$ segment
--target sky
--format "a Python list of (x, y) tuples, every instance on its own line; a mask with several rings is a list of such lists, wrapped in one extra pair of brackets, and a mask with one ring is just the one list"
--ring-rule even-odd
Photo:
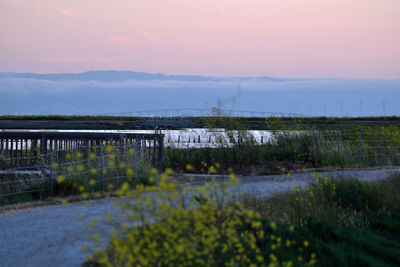
[(145, 0), (0, 0), (0, 72), (73, 73), (91, 70), (129, 70), (156, 73), (225, 76), (252, 76), (265, 75), (279, 77), (340, 77), (400, 79), (400, 0)]

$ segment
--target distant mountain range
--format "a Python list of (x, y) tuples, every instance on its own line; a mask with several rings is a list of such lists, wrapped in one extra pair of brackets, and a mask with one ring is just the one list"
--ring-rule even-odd
[(73, 80), (78, 81), (89, 81), (93, 80), (98, 81), (113, 82), (117, 81), (140, 80), (159, 80), (166, 81), (164, 80), (187, 81), (193, 82), (200, 81), (253, 81), (251, 80), (260, 81), (272, 81), (277, 82), (287, 80), (267, 76), (249, 77), (217, 77), (209, 76), (187, 75), (169, 75), (158, 73), (151, 73), (127, 71), (106, 70), (108, 71), (90, 71), (79, 73), (44, 74), (26, 73), (20, 73), (6, 72), (0, 73), (0, 78), (14, 78), (37, 79), (57, 81), (69, 81)]

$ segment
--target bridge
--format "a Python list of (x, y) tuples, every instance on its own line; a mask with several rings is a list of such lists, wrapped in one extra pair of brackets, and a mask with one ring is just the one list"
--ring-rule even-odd
[(240, 110), (234, 110), (214, 108), (178, 108), (174, 109), (162, 109), (146, 110), (134, 111), (114, 112), (108, 113), (92, 114), (96, 116), (102, 115), (109, 116), (127, 116), (150, 117), (212, 117), (218, 116), (231, 117), (307, 117), (308, 115), (298, 113), (276, 112), (262, 111)]

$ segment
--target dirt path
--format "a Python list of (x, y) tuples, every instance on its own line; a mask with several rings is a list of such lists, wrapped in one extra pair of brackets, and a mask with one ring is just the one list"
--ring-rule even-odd
[[(116, 209), (111, 200), (104, 199), (84, 202), (72, 203), (61, 206), (47, 206), (4, 213), (0, 215), (0, 266), (78, 266), (89, 255), (81, 249), (83, 245), (91, 246), (91, 242), (85, 239), (92, 232), (83, 230), (85, 221), (91, 221), (95, 218), (101, 220), (95, 232), (107, 236), (111, 227), (104, 223), (104, 212), (116, 213)], [(313, 177), (313, 173), (299, 173), (288, 176), (279, 175), (240, 177), (241, 185), (238, 190), (258, 197), (270, 195), (274, 193), (291, 190), (297, 187), (304, 187)], [(373, 180), (387, 177), (391, 172), (400, 171), (400, 169), (393, 169), (389, 170), (369, 170), (328, 172), (323, 175), (340, 175), (357, 177), (363, 180)], [(203, 184), (209, 181), (208, 177), (199, 175), (195, 177), (195, 182), (191, 182), (193, 186)], [(83, 220), (79, 221), (78, 216), (82, 216)]]

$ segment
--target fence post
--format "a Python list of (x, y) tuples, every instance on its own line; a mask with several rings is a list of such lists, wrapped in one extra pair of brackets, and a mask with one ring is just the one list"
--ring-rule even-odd
[(153, 143), (153, 152), (152, 159), (153, 165), (156, 165), (156, 138), (154, 138)]
[(313, 157), (315, 163), (316, 161), (316, 134), (315, 125), (313, 125)]
[(10, 156), (11, 164), (15, 163), (13, 162), (14, 160), (14, 140), (13, 138), (9, 141), (11, 141), (11, 145), (10, 149), (11, 151)]
[(138, 139), (134, 139), (136, 140), (137, 149), (138, 153), (138, 156), (142, 156), (143, 155), (142, 148), (142, 137), (138, 137), (140, 138), (138, 142)]
[[(35, 139), (31, 140), (31, 151), (32, 157), (30, 161), (30, 164), (36, 164), (37, 160), (38, 160), (37, 157), (37, 141), (38, 140)], [(8, 154), (8, 140), (5, 141), (7, 141), (6, 146), (6, 150)]]
[(159, 136), (158, 141), (158, 167), (161, 172), (163, 168), (163, 136)]
[(139, 180), (139, 171), (137, 155), (140, 155), (137, 151), (136, 145), (137, 139), (134, 139), (133, 146), (134, 152), (133, 152), (135, 168), (136, 176), (136, 182), (140, 181)]
[(9, 163), (10, 157), (9, 143), (9, 139), (8, 138), (4, 141), (6, 142), (5, 145), (5, 150), (7, 163)]
[(362, 132), (362, 128), (360, 128), (360, 165), (362, 165), (363, 159), (363, 143)]
[(52, 143), (50, 143), (49, 152), (49, 156), (50, 172), (50, 182), (51, 192), (53, 195), (54, 191), (54, 185), (53, 168), (53, 154)]
[(125, 155), (126, 157), (126, 144), (127, 140), (125, 136), (124, 135), (120, 135), (120, 139), (121, 151), (124, 157)]
[(338, 156), (340, 153), (340, 132), (338, 128), (337, 130), (337, 150)]
[(381, 132), (381, 128), (379, 128), (379, 151), (380, 149), (379, 154), (379, 159), (380, 165), (383, 165), (382, 150), (382, 143)]
[(101, 169), (102, 185), (102, 189), (104, 193), (105, 190), (105, 183), (104, 176), (103, 161), (103, 155), (102, 144), (101, 140), (99, 145), (100, 151), (100, 165)]
[(47, 146), (47, 139), (46, 139), (43, 137), (42, 136), (40, 143), (40, 148), (41, 152), (40, 150), (42, 163), (43, 168), (46, 163), (45, 160), (46, 162)]
[(146, 156), (146, 140), (143, 139), (143, 137), (142, 135), (140, 142), (139, 147), (140, 145), (140, 151), (141, 155), (140, 153), (141, 157), (143, 157), (145, 160)]

